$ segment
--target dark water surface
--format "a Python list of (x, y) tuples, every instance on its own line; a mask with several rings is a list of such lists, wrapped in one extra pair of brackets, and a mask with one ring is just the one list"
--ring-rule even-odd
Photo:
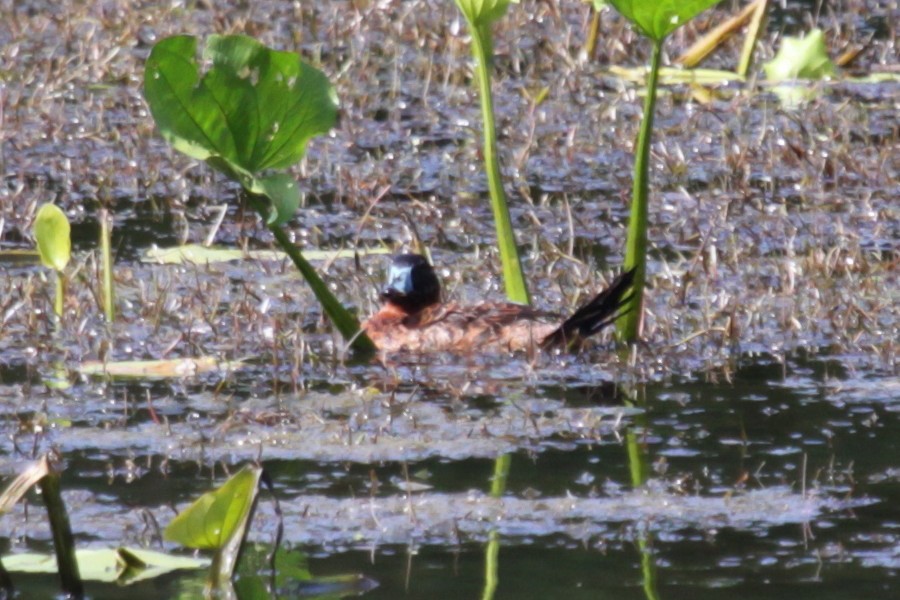
[[(407, 248), (416, 235), (430, 248), (448, 297), (466, 303), (503, 295), (478, 147), (478, 102), (469, 80), (469, 52), (453, 2), (258, 3), (210, 6), (0, 3), (0, 250), (32, 248), (31, 225), (37, 205), (54, 199), (72, 218), (75, 254), (65, 319), (58, 329), (51, 321), (53, 278), (36, 264), (0, 257), (0, 472), (7, 480), (41, 452), (57, 452), (64, 464), (63, 491), (79, 547), (159, 546), (158, 530), (188, 503), (246, 463), (261, 459), (282, 505), (285, 545), (316, 576), (360, 574), (353, 590), (372, 598), (481, 598), (488, 586), (487, 548), (496, 549), (496, 598), (886, 598), (900, 595), (900, 373), (897, 366), (900, 157), (897, 83), (830, 82), (802, 109), (786, 109), (766, 86), (729, 86), (701, 105), (685, 87), (668, 88), (660, 100), (652, 164), (649, 284), (644, 342), (629, 356), (619, 355), (607, 335), (579, 356), (414, 357), (361, 363), (348, 355), (306, 286), (286, 261), (247, 260), (206, 265), (161, 265), (141, 260), (152, 246), (204, 241), (220, 203), (229, 205), (215, 242), (226, 247), (270, 248), (272, 240), (223, 179), (169, 150), (155, 134), (139, 91), (144, 59), (155, 40), (174, 33), (250, 32), (274, 47), (297, 49), (330, 74), (343, 104), (341, 128), (314, 143), (297, 175), (308, 197), (288, 229), (302, 249)], [(606, 72), (608, 64), (643, 65), (648, 49), (608, 12), (595, 61), (577, 59), (590, 21), (586, 3), (524, 2), (497, 28), (495, 101), (512, 216), (536, 305), (566, 312), (604, 285), (621, 265), (631, 181), (631, 152), (640, 110), (639, 90)], [(792, 3), (774, 12), (759, 52), (769, 58), (780, 35), (822, 26), (832, 55), (865, 40), (868, 48), (843, 75), (896, 72), (898, 60), (891, 3), (851, 1), (837, 13)], [(82, 361), (196, 357), (245, 361), (240, 370), (180, 378), (110, 383), (76, 374)], [(338, 297), (362, 317), (375, 309), (388, 258), (364, 255), (316, 264)], [(117, 322), (108, 330), (97, 307), (96, 216), (104, 205), (115, 215)], [(53, 547), (37, 496), (0, 518), (2, 556)], [(92, 598), (195, 597), (202, 588), (202, 575), (186, 573), (122, 588), (92, 584)], [(270, 499), (264, 494), (250, 535), (253, 542), (272, 543), (277, 521)], [(52, 577), (12, 574), (25, 598), (56, 594)], [(490, 497), (495, 458), (512, 457), (503, 496)], [(338, 594), (329, 582), (304, 588), (282, 581), (281, 596)], [(673, 58), (697, 37), (690, 25), (666, 46)], [(712, 66), (732, 68), (737, 47), (714, 56)], [(531, 99), (545, 85), (550, 93), (537, 107)]]

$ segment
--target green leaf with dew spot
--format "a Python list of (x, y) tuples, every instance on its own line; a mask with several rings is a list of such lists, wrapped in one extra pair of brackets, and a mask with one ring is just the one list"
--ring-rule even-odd
[(608, 2), (615, 7), (617, 11), (634, 24), (646, 36), (655, 41), (661, 41), (676, 29), (690, 20), (703, 11), (719, 2), (721, 0), (612, 0)]
[(70, 223), (64, 212), (57, 206), (49, 203), (42, 205), (37, 214), (34, 225), (34, 234), (42, 263), (47, 267), (59, 272), (63, 272), (71, 257), (71, 246)]
[(309, 139), (331, 129), (336, 124), (338, 104), (334, 88), (322, 72), (302, 61), (297, 53), (272, 50), (250, 37), (235, 35), (214, 35), (209, 37), (203, 53), (203, 62), (211, 65), (203, 74), (197, 54), (197, 39), (192, 36), (176, 36), (164, 39), (154, 46), (145, 66), (144, 94), (161, 135), (178, 150), (194, 158), (205, 161), (252, 192), (273, 192), (274, 222), (283, 223), (293, 215), (299, 203), (299, 191), (285, 184), (286, 174), (272, 181), (260, 176), (264, 170), (287, 168), (303, 158)]

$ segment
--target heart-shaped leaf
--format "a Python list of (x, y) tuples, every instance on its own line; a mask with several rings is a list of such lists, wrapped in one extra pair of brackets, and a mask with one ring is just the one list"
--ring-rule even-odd
[(655, 41), (660, 42), (676, 29), (703, 11), (719, 2), (721, 0), (609, 0), (611, 4), (625, 17), (641, 30), (643, 34)]
[(203, 75), (197, 55), (197, 39), (191, 36), (174, 36), (156, 43), (146, 63), (143, 92), (162, 136), (178, 150), (211, 166), (239, 182), (249, 191), (276, 190), (274, 220), (283, 222), (292, 215), (299, 202), (299, 192), (282, 178), (267, 180), (259, 175), (265, 169), (285, 169), (302, 158), (310, 138), (328, 131), (336, 124), (338, 106), (334, 89), (322, 72), (303, 62), (296, 53), (271, 50), (248, 36), (214, 36), (209, 38), (202, 57), (212, 65)]

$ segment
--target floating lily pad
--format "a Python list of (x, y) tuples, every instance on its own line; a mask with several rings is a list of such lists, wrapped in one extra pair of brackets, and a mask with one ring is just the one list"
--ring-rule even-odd
[[(209, 559), (178, 556), (142, 549), (120, 547), (122, 548), (82, 549), (75, 550), (81, 578), (85, 580), (111, 583), (128, 584), (157, 577), (176, 570), (190, 570), (207, 568), (210, 563)], [(9, 572), (55, 574), (57, 570), (56, 556), (52, 554), (23, 553), (3, 556), (3, 565)]]
[[(659, 72), (659, 82), (664, 85), (679, 84), (718, 85), (734, 82), (744, 82), (746, 78), (734, 72), (714, 69), (683, 69), (671, 68), (661, 68)], [(614, 65), (608, 68), (610, 73), (623, 79), (634, 82), (642, 82), (646, 79), (647, 71), (645, 67), (629, 68)]]
[[(152, 248), (146, 251), (142, 258), (143, 262), (163, 264), (208, 264), (248, 259), (264, 261), (280, 261), (288, 258), (284, 252), (273, 250), (243, 250), (231, 248), (209, 247), (198, 244), (190, 244), (182, 246), (167, 248)], [(366, 249), (318, 250), (308, 250), (303, 252), (305, 259), (313, 261), (328, 261), (338, 259), (352, 258), (357, 255), (389, 254), (391, 250), (385, 247)]]
[(115, 361), (106, 362), (100, 361), (87, 361), (78, 366), (78, 370), (82, 375), (99, 376), (106, 376), (116, 378), (175, 378), (188, 377), (215, 371), (225, 372), (239, 368), (244, 364), (240, 361), (223, 361), (214, 357), (198, 357), (155, 360)]

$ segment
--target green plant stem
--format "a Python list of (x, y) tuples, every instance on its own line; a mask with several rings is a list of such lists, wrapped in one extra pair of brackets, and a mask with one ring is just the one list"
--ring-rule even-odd
[(638, 535), (638, 546), (641, 556), (642, 587), (647, 600), (659, 600), (659, 596), (657, 582), (657, 570), (654, 557), (652, 543), (653, 539), (652, 534), (648, 530)]
[(473, 55), (476, 63), (475, 73), (479, 85), (484, 135), (484, 159), (503, 272), (506, 295), (510, 301), (528, 305), (530, 301), (530, 297), (523, 273), (502, 181), (497, 149), (490, 74), (490, 48), (489, 33), (480, 32), (477, 27), (470, 23)]
[(40, 481), (41, 494), (48, 514), (62, 589), (68, 597), (77, 598), (83, 598), (83, 587), (76, 558), (74, 539), (65, 505), (61, 496), (60, 477), (58, 473), (51, 472)]
[(61, 271), (56, 271), (56, 285), (54, 303), (54, 311), (59, 320), (61, 321), (64, 313), (64, 302), (66, 290), (66, 275)]
[(635, 269), (632, 299), (624, 309), (628, 312), (617, 321), (617, 330), (619, 338), (630, 343), (637, 341), (641, 332), (644, 284), (645, 280), (648, 218), (649, 172), (649, 160), (659, 71), (661, 59), (663, 39), (653, 41), (650, 69), (648, 73), (642, 120), (636, 145), (632, 197), (624, 266), (626, 270)]
[(642, 449), (642, 445), (635, 431), (635, 426), (626, 429), (626, 445), (629, 465), (629, 469), (633, 487), (638, 489), (646, 482), (649, 477), (649, 467), (647, 460), (646, 452)]
[(490, 495), (495, 498), (499, 498), (505, 493), (508, 476), (511, 464), (511, 454), (504, 454), (495, 458), (494, 473), (492, 482)]
[[(646, 393), (643, 387), (639, 389), (629, 386), (623, 388), (626, 407), (641, 407), (643, 411), (635, 415), (633, 424), (626, 429), (626, 444), (631, 482), (634, 489), (642, 487), (650, 477), (649, 457), (646, 445), (642, 440), (648, 428), (646, 411), (647, 407)], [(657, 570), (652, 549), (652, 535), (648, 530), (639, 534), (637, 541), (641, 559), (642, 584), (647, 600), (659, 600), (659, 595), (657, 589)]]
[(626, 447), (632, 486), (637, 489), (644, 485), (649, 478), (650, 469), (646, 444), (642, 440), (648, 428), (646, 393), (642, 385), (640, 389), (629, 385), (625, 385), (620, 388), (623, 394), (625, 407), (630, 408), (636, 407), (643, 410), (634, 416), (633, 424), (626, 429)]
[[(281, 227), (273, 222), (267, 225), (281, 248), (291, 259), (311, 288), (326, 313), (345, 340), (349, 341), (353, 349), (364, 355), (375, 353), (377, 348), (365, 333), (361, 330), (358, 322), (335, 297), (315, 270)], [(248, 193), (248, 199), (264, 220), (266, 219), (265, 205)]]
[(500, 547), (498, 530), (492, 529), (489, 533), (489, 538), (485, 550), (485, 581), (482, 596), (482, 600), (493, 600), (499, 581), (499, 555)]
[(103, 307), (107, 323), (113, 324), (115, 317), (114, 294), (112, 268), (112, 259), (110, 237), (111, 239), (111, 217), (109, 213), (105, 208), (100, 211), (100, 229), (101, 261), (103, 296)]
[[(499, 534), (496, 529), (492, 529), (489, 534), (489, 538), (485, 550), (485, 581), (481, 600), (491, 600), (494, 596), (499, 580), (499, 563), (500, 541)], [(504, 454), (495, 458), (494, 472), (492, 480), (490, 493), (491, 497), (500, 499), (505, 492), (511, 463), (511, 454)]]

